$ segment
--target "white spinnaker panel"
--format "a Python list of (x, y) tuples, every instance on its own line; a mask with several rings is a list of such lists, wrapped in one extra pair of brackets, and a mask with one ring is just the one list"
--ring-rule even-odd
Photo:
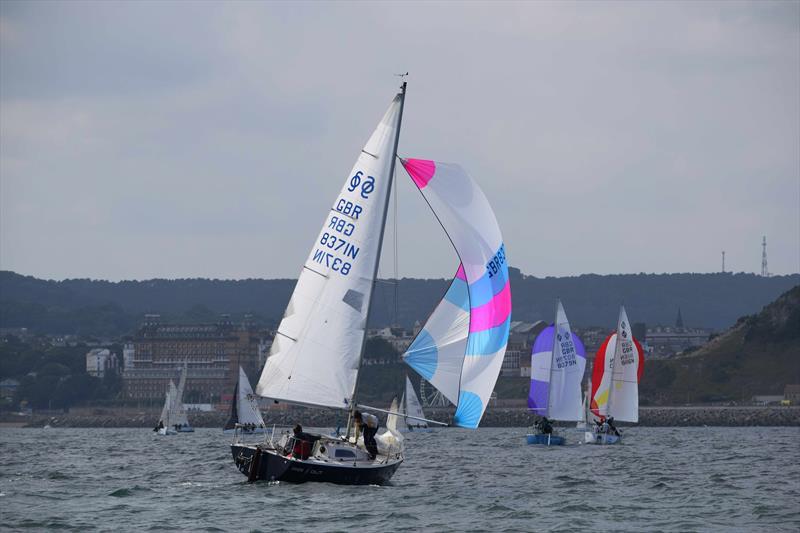
[(469, 330), (469, 299), (466, 282), (456, 277), (422, 329), (402, 357), (404, 361), (446, 397), (452, 404), (457, 405), (459, 397), (461, 372), (465, 355)]
[(256, 389), (259, 395), (293, 403), (346, 409), (354, 391), (376, 264), (379, 259), (379, 250), (386, 200), (390, 192), (390, 171), (403, 95), (398, 94), (363, 149), (325, 220), (301, 273), (278, 330), (268, 358)]
[(407, 425), (415, 427), (428, 427), (426, 422), (418, 419), (425, 417), (421, 404), (415, 392), (412, 384), (407, 375), (406, 377), (406, 386), (405, 390), (406, 406), (406, 414), (417, 418), (408, 418), (406, 421)]
[(553, 348), (550, 373), (549, 404), (549, 417), (561, 421), (578, 421), (583, 418), (582, 407), (581, 386), (585, 369), (585, 354), (581, 357), (574, 342), (570, 326), (562, 304), (559, 299), (557, 307), (553, 343)]
[(237, 404), (237, 412), (240, 424), (254, 424), (259, 427), (264, 427), (264, 422), (259, 409), (258, 405), (248, 378), (242, 367), (239, 367), (239, 380)]
[(609, 395), (608, 417), (614, 417), (617, 421), (638, 422), (638, 380), (637, 376), (639, 359), (637, 348), (634, 344), (632, 330), (624, 306), (621, 306), (614, 349), (613, 370)]

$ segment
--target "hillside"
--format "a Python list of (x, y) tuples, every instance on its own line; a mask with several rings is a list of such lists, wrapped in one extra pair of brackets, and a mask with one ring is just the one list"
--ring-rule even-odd
[[(221, 313), (229, 313), (235, 321), (250, 313), (261, 325), (276, 326), (281, 317), (296, 282), (288, 279), (268, 280), (258, 279), (236, 280), (189, 279), (108, 282), (100, 280), (74, 279), (60, 281), (44, 280), (0, 270), (0, 328), (26, 327), (35, 332), (111, 336), (129, 333), (137, 327), (144, 313), (160, 313), (167, 321), (214, 322)], [(513, 320), (531, 321), (551, 319), (555, 299), (560, 296), (575, 327), (598, 326), (613, 327), (620, 302), (624, 302), (632, 320), (652, 324), (673, 324), (679, 307), (687, 326), (720, 329), (731, 326), (739, 316), (753, 313), (791, 287), (800, 283), (800, 275), (765, 277), (748, 274), (685, 274), (585, 275), (561, 278), (525, 276), (513, 267), (510, 271), (513, 303)], [(406, 327), (427, 317), (448, 286), (449, 280), (402, 278), (398, 285), (397, 322)], [(373, 303), (372, 326), (382, 326), (394, 321), (394, 283), (378, 283)]]
[(730, 329), (699, 350), (672, 360), (647, 362), (641, 388), (642, 403), (656, 403), (665, 404), (748, 400), (755, 395), (782, 395), (786, 384), (800, 383), (800, 286), (795, 286), (756, 314), (743, 317)]

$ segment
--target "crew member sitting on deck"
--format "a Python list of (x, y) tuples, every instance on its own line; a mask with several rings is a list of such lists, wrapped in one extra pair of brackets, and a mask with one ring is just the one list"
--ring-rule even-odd
[(539, 429), (542, 434), (552, 434), (553, 428), (551, 423), (548, 418), (543, 416), (539, 423)]
[(378, 430), (379, 424), (378, 418), (372, 414), (355, 411), (353, 416), (356, 426), (356, 436), (358, 435), (358, 431), (362, 431), (363, 433), (365, 447), (370, 456), (371, 461), (375, 459), (378, 452), (377, 443), (375, 439), (375, 436)]
[(293, 429), (293, 439), (289, 442), (292, 442), (292, 449), (291, 449), (293, 457), (300, 459), (307, 459), (311, 454), (313, 443), (320, 437), (307, 434), (308, 433), (303, 432), (301, 424), (297, 424)]

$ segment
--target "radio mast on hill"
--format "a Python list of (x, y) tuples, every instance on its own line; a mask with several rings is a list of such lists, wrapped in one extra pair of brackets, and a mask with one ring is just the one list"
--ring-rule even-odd
[(767, 246), (766, 240), (766, 236), (763, 236), (762, 241), (762, 259), (761, 276), (765, 277), (769, 277), (767, 258), (766, 246)]

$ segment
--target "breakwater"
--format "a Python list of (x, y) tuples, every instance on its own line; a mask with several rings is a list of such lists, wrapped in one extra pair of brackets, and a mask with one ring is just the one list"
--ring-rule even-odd
[[(718, 426), (723, 427), (754, 426), (800, 426), (800, 406), (756, 406), (718, 407), (691, 406), (687, 407), (641, 407), (639, 426), (658, 427)], [(76, 413), (38, 414), (23, 417), (10, 415), (0, 416), (0, 424), (27, 427), (41, 427), (48, 425), (55, 427), (153, 427), (156, 422), (159, 412), (99, 409), (92, 410), (83, 409)], [(268, 424), (286, 427), (299, 422), (308, 427), (330, 427), (345, 426), (347, 421), (346, 413), (325, 410), (285, 407), (265, 411), (264, 418)], [(534, 417), (524, 408), (490, 408), (486, 412), (481, 423), (482, 427), (526, 427), (531, 425)], [(194, 427), (222, 427), (229, 416), (225, 412), (195, 412), (188, 415)], [(427, 408), (426, 413), (429, 418), (446, 422), (452, 420), (453, 408)]]

